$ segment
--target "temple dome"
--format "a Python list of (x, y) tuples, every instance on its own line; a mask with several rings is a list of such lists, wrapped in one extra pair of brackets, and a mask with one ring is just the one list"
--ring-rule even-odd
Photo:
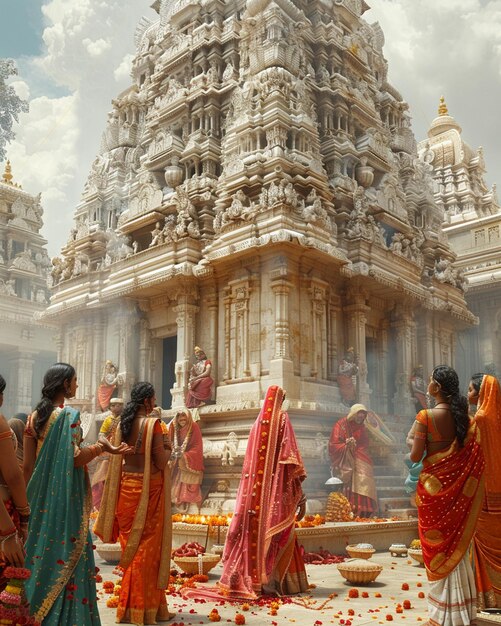
[(428, 132), (428, 137), (435, 137), (450, 130), (455, 130), (459, 133), (462, 133), (462, 128), (451, 115), (449, 115), (448, 109), (443, 96), (440, 99), (440, 103), (438, 111), (438, 115), (432, 122)]

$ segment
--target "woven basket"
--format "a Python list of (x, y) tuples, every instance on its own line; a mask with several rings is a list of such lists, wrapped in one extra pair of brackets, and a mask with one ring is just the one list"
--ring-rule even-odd
[(182, 569), (185, 573), (193, 575), (201, 573), (206, 574), (220, 561), (221, 557), (220, 555), (210, 554), (205, 554), (201, 556), (202, 570), (200, 573), (199, 562), (199, 557), (174, 557), (174, 563)]
[(389, 546), (389, 551), (392, 557), (393, 556), (400, 556), (404, 557), (407, 556), (408, 550), (408, 548), (403, 544), (393, 544)]
[(348, 582), (356, 584), (367, 584), (373, 582), (379, 575), (383, 568), (383, 566), (375, 563), (368, 563), (364, 560), (360, 559), (355, 559), (346, 561), (337, 565), (338, 570), (340, 573)]
[(360, 548), (355, 545), (346, 545), (346, 551), (351, 558), (360, 559), (370, 559), (375, 552), (375, 548)]
[(118, 542), (113, 544), (107, 543), (103, 543), (99, 541), (96, 544), (96, 550), (99, 556), (105, 561), (110, 564), (117, 564), (120, 562), (122, 553), (121, 546)]
[(408, 551), (408, 555), (412, 557), (415, 560), (422, 565), (424, 564), (424, 558), (422, 553), (422, 549), (409, 548)]

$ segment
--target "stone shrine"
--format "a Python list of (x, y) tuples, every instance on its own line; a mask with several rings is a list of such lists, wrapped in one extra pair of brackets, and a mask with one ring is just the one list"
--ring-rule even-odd
[(50, 263), (45, 246), (47, 242), (40, 233), (43, 212), (39, 196), (32, 196), (15, 183), (9, 162), (7, 161), (0, 185), (0, 311), (2, 323), (0, 329), (0, 372), (7, 382), (2, 413), (8, 418), (19, 412), (30, 413), (40, 397), (41, 381), (46, 368), (56, 360), (53, 338), (56, 330), (51, 323), (36, 318), (46, 309), (50, 295), (47, 286), (47, 276)]
[[(350, 347), (357, 361), (356, 397), (381, 415), (397, 439), (393, 446), (374, 445), (376, 464), (394, 465), (394, 475), (379, 492), (383, 499), (400, 480), (399, 452), (415, 409), (408, 384), (415, 364), (422, 363), (426, 372), (437, 362), (454, 363), (456, 334), (476, 321), (465, 304), (463, 275), (453, 266), (456, 257), (443, 232), (444, 206), (435, 199), (432, 167), (418, 156), (407, 105), (387, 78), (387, 63), (383, 55), (384, 37), (379, 24), (369, 24), (363, 17), (369, 6), (362, 0), (237, 0), (227, 4), (212, 0), (155, 1), (156, 20), (143, 19), (137, 28), (131, 86), (114, 100), (99, 149), (75, 213), (75, 224), (59, 258), (52, 260), (52, 301), (45, 318), (59, 324), (58, 357), (75, 365), (79, 379), (79, 404), (95, 407), (96, 388), (106, 359), (112, 360), (123, 374), (125, 396), (137, 379), (152, 380), (166, 415), (184, 404), (194, 345), (201, 346), (212, 363), (213, 401), (200, 408), (207, 470), (204, 488), (214, 509), (234, 492), (249, 430), (268, 385), (276, 383), (287, 390), (287, 404), (309, 473), (306, 492), (319, 495), (329, 474), (325, 445), (335, 418), (345, 413), (337, 382), (338, 364)], [(451, 268), (451, 280), (442, 280), (445, 268)]]
[(501, 257), (500, 253), (501, 231), (501, 213), (495, 185), (490, 189), (486, 186), (485, 177), (486, 170), (482, 149), (474, 150), (463, 140), (461, 127), (449, 113), (442, 97), (438, 117), (430, 124), (429, 139), (419, 143), (420, 158), (432, 168), (436, 203), (445, 210), (443, 228), (457, 256), (455, 268), (443, 266), (439, 270), (441, 282), (447, 282), (458, 275), (468, 284), (467, 299), (468, 308), (479, 318), (479, 324), (468, 329), (458, 337), (458, 351), (457, 368), (464, 382), (472, 373), (487, 371), (498, 375), (501, 371), (501, 346), (499, 335), (501, 319)]

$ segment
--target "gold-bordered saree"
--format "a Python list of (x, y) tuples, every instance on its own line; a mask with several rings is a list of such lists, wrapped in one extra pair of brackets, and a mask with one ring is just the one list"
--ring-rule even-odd
[(32, 510), (26, 547), (26, 565), (32, 572), (31, 578), (26, 581), (25, 588), (33, 616), (45, 626), (70, 625), (100, 626), (96, 595), (95, 568), (91, 537), (89, 531), (89, 518), (91, 511), (91, 493), (88, 475), (85, 467), (74, 468), (74, 457), (81, 442), (80, 413), (68, 407), (60, 411), (56, 410), (51, 414), (39, 439), (35, 468), (27, 489), (28, 499)]
[[(169, 619), (165, 594), (170, 572), (170, 561), (172, 537), (171, 526), (170, 473), (167, 465), (162, 472), (152, 473), (152, 450), (153, 434), (163, 434), (161, 421), (149, 417), (144, 424), (142, 450), (144, 457), (144, 473), (123, 472), (121, 457), (112, 457), (106, 482), (101, 506), (94, 531), (105, 542), (120, 540), (122, 551), (120, 565), (124, 570), (117, 614), (117, 622), (131, 622), (135, 624), (152, 624)], [(114, 440), (116, 446), (122, 441), (120, 428), (118, 428)]]

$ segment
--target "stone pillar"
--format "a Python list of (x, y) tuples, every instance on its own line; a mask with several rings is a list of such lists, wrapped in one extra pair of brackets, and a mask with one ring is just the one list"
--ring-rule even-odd
[(338, 343), (338, 324), (340, 309), (338, 300), (331, 298), (328, 308), (328, 327), (327, 331), (328, 335), (327, 346), (327, 378), (334, 381), (337, 377), (337, 373), (338, 353), (337, 349)]
[(225, 367), (223, 376), (223, 380), (227, 381), (232, 378), (231, 373), (232, 368), (231, 367), (231, 290), (228, 286), (225, 290), (225, 295), (223, 300), (224, 304), (224, 361)]
[(20, 351), (13, 354), (11, 358), (10, 366), (12, 374), (11, 379), (16, 381), (14, 385), (6, 391), (11, 398), (10, 402), (15, 408), (15, 412), (24, 412), (30, 414), (33, 408), (32, 403), (33, 390), (32, 387), (33, 367), (35, 360), (35, 354), (27, 351)]
[(365, 296), (357, 294), (353, 299), (353, 303), (345, 307), (344, 310), (349, 320), (349, 344), (354, 347), (355, 353), (358, 358), (358, 401), (369, 406), (371, 391), (367, 382), (366, 342), (366, 332), (367, 314), (371, 308), (365, 305)]
[(208, 312), (209, 340), (207, 346), (207, 354), (212, 363), (212, 367), (211, 374), (214, 380), (214, 387), (217, 387), (219, 377), (218, 368), (218, 313), (219, 309), (218, 296), (217, 292), (213, 290), (205, 300)]
[(271, 288), (275, 297), (275, 322), (274, 355), (270, 362), (270, 384), (276, 384), (287, 390), (288, 397), (295, 398), (299, 398), (299, 382), (294, 375), (294, 369), (293, 362), (291, 358), (290, 335), (289, 308), (289, 297), (290, 289), (294, 286), (289, 281), (278, 272), (278, 277), (274, 279), (272, 274)]
[(289, 321), (289, 294), (292, 284), (284, 279), (279, 279), (271, 282), (271, 288), (275, 295), (275, 344), (274, 359), (282, 358), (285, 359), (290, 359), (290, 344)]
[(150, 352), (151, 344), (149, 324), (147, 319), (143, 317), (139, 323), (139, 378), (142, 380), (149, 381), (151, 375), (150, 366)]
[(394, 411), (404, 415), (411, 415), (415, 413), (415, 405), (410, 390), (410, 379), (412, 371), (412, 335), (414, 331), (414, 323), (411, 312), (403, 309), (392, 324), (396, 334), (396, 386), (397, 390), (394, 399)]
[(380, 334), (380, 348), (379, 355), (380, 359), (379, 364), (380, 372), (379, 379), (381, 387), (379, 395), (381, 408), (388, 412), (388, 378), (387, 371), (389, 355), (389, 320), (385, 319), (382, 323)]
[(172, 399), (172, 408), (184, 407), (190, 368), (190, 358), (193, 351), (194, 345), (195, 314), (199, 311), (199, 307), (190, 303), (188, 296), (182, 296), (177, 299), (177, 304), (173, 309), (176, 314), (177, 332), (177, 358), (175, 366), (176, 378), (175, 386), (171, 389)]

